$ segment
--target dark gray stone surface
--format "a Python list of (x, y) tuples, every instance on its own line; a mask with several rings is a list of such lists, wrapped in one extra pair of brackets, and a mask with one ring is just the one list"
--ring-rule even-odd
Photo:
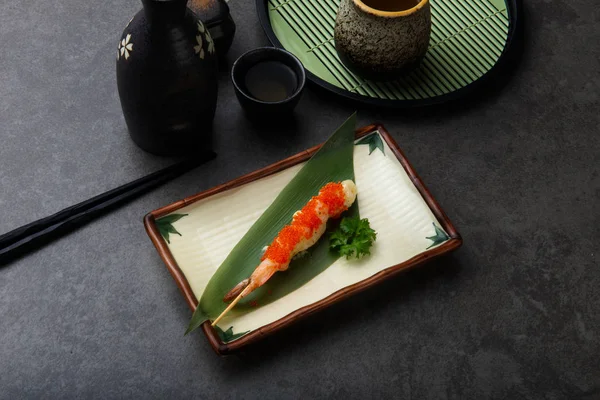
[[(215, 129), (217, 159), (42, 249), (0, 269), (0, 398), (264, 398), (599, 399), (600, 393), (600, 276), (598, 243), (600, 220), (600, 114), (600, 10), (592, 1), (528, 1), (525, 56), (505, 88), (464, 106), (428, 113), (360, 110), (360, 122), (383, 121), (465, 238), (465, 245), (451, 257), (403, 276), (319, 314), (237, 356), (217, 358), (201, 333), (183, 336), (190, 312), (146, 235), (141, 219), (146, 212), (266, 165), (324, 140), (355, 108), (308, 90), (298, 108), (294, 124), (265, 131), (249, 125), (239, 108), (225, 72), (222, 77)], [(119, 106), (114, 74), (117, 40), (124, 25), (140, 6), (139, 2), (53, 0), (0, 3), (0, 206), (0, 231), (7, 231), (172, 163), (143, 153), (130, 142)], [(239, 28), (229, 59), (266, 42), (250, 0), (231, 0), (231, 9)]]

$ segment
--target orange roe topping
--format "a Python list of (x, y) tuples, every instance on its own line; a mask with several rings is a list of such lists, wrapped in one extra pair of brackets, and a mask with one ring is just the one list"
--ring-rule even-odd
[(294, 218), (292, 224), (305, 227), (307, 228), (306, 236), (304, 237), (308, 238), (312, 236), (313, 232), (319, 228), (322, 223), (322, 221), (317, 212), (317, 209), (321, 203), (318, 197), (313, 197), (307, 204)]
[(311, 199), (293, 219), (292, 223), (284, 227), (265, 252), (261, 260), (269, 259), (285, 268), (290, 261), (291, 253), (301, 240), (310, 238), (323, 222), (317, 212), (318, 205), (322, 204), (323, 212), (327, 213), (331, 216), (337, 216), (347, 209), (344, 204), (345, 201), (342, 183), (329, 183), (320, 190), (318, 195), (311, 198)]
[(328, 207), (329, 215), (333, 217), (337, 216), (343, 212), (348, 208), (344, 206), (345, 198), (343, 190), (343, 185), (340, 183), (329, 183), (320, 190), (318, 198)]

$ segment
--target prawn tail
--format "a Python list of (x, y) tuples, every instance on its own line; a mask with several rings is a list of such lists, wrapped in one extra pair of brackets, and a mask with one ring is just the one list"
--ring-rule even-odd
[(250, 278), (247, 278), (239, 283), (224, 296), (223, 301), (226, 303), (228, 303), (235, 299), (249, 284), (250, 282)]

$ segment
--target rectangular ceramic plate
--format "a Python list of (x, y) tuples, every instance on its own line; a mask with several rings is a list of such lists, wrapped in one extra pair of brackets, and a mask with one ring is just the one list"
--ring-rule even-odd
[[(207, 321), (201, 327), (218, 355), (231, 353), (297, 320), (378, 283), (397, 273), (458, 248), (462, 243), (460, 236), (415, 172), (396, 143), (382, 125), (372, 125), (358, 130), (354, 150), (354, 164), (361, 218), (368, 218), (372, 227), (379, 234), (369, 256), (358, 260), (340, 259), (300, 288), (277, 300), (246, 312), (229, 313), (219, 324), (218, 329), (213, 329)], [(302, 166), (320, 147), (316, 147), (239, 178), (149, 213), (144, 221), (148, 234), (181, 290), (190, 308), (195, 309), (208, 281), (232, 249)]]

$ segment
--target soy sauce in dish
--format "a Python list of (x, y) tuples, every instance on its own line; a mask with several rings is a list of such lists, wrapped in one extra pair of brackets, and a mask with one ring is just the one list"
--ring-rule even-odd
[(278, 102), (286, 99), (293, 95), (297, 88), (297, 77), (293, 69), (283, 63), (275, 61), (264, 61), (258, 63), (250, 68), (245, 75), (245, 86), (248, 94), (258, 100), (266, 102)]

